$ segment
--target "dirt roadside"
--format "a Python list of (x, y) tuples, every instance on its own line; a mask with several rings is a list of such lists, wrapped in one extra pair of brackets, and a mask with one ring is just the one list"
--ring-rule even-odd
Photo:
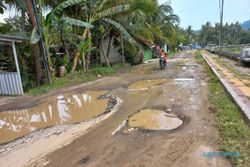
[[(65, 89), (61, 92), (57, 91), (52, 92), (36, 99), (26, 99), (24, 105), (22, 100), (15, 106), (28, 107), (35, 102), (39, 103), (44, 98), (66, 92), (83, 92), (87, 90), (110, 90), (110, 92), (120, 98), (122, 102), (117, 111), (111, 114), (103, 120), (93, 121), (97, 124), (90, 124), (84, 128), (79, 124), (75, 125), (75, 130), (64, 128), (60, 134), (53, 133), (47, 138), (33, 140), (20, 142), (9, 150), (0, 153), (0, 164), (4, 166), (68, 166), (66, 167), (75, 166), (126, 166), (130, 167), (145, 166), (157, 166), (161, 167), (166, 166), (231, 166), (229, 162), (221, 157), (211, 158), (202, 157), (202, 153), (212, 151), (218, 151), (218, 131), (216, 127), (215, 114), (209, 110), (208, 101), (208, 88), (207, 84), (208, 79), (205, 71), (202, 66), (196, 63), (193, 52), (179, 54), (177, 58), (171, 59), (166, 70), (159, 71), (157, 62), (150, 63), (145, 65), (138, 66), (119, 75), (98, 81), (93, 83), (72, 88)], [(127, 118), (140, 110), (149, 108), (160, 109), (175, 114), (185, 122), (180, 128), (170, 131), (152, 131), (129, 128), (126, 123)], [(144, 80), (161, 80), (164, 79), (163, 83), (158, 84), (138, 90), (129, 90), (129, 86), (137, 81)], [(53, 142), (53, 148), (36, 154), (45, 144), (56, 140), (61, 142)], [(39, 155), (35, 157), (29, 157), (25, 152), (29, 148), (34, 148), (32, 154)], [(42, 137), (48, 130), (45, 130), (41, 132)], [(10, 105), (5, 105), (3, 109), (7, 109)], [(72, 134), (65, 137), (66, 133)]]

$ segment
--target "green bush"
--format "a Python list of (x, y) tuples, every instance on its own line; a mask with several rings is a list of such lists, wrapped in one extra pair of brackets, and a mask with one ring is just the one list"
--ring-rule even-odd
[(115, 69), (114, 68), (102, 67), (93, 67), (95, 68), (91, 69), (91, 73), (92, 72), (97, 75), (107, 75), (114, 74), (115, 73)]

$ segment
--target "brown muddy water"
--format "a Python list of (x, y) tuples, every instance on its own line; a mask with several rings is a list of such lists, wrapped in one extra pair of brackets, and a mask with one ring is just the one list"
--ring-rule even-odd
[(108, 106), (109, 98), (99, 98), (100, 96), (105, 95), (108, 91), (91, 91), (80, 94), (66, 94), (46, 99), (40, 104), (33, 108), (20, 110), (16, 110), (0, 112), (0, 144), (8, 142), (32, 132), (38, 129), (45, 128), (53, 126), (58, 125), (72, 124), (84, 121), (103, 114)]
[(183, 121), (175, 115), (170, 113), (167, 113), (161, 110), (149, 109), (144, 109), (128, 118), (128, 123), (129, 127), (134, 128), (136, 128), (148, 130), (171, 130), (175, 129), (179, 127), (183, 124)]
[(134, 83), (129, 86), (128, 89), (133, 91), (136, 90), (146, 90), (154, 86), (165, 83), (167, 80), (168, 79), (163, 79), (159, 80), (141, 80)]

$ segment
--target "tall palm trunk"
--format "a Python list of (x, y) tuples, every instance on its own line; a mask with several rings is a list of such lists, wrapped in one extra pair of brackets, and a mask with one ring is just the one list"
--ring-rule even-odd
[[(42, 77), (42, 68), (40, 58), (40, 51), (38, 43), (33, 46), (34, 50), (33, 48), (35, 62), (36, 76), (37, 84), (40, 85), (41, 85), (43, 80)], [(30, 0), (26, 0), (27, 7), (30, 14), (30, 19), (33, 27), (36, 27), (35, 15), (34, 17), (32, 6)]]

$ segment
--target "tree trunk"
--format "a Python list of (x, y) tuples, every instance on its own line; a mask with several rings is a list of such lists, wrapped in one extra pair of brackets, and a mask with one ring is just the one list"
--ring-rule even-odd
[[(83, 62), (84, 64), (85, 62), (85, 54), (83, 50), (78, 50), (76, 54), (75, 55), (73, 62), (73, 67), (72, 65), (71, 73), (72, 73), (76, 70), (77, 64), (81, 54), (82, 54)], [(88, 29), (86, 27), (82, 36), (81, 35), (82, 40), (86, 40), (87, 38), (88, 33)]]
[(110, 32), (109, 39), (107, 49), (106, 55), (108, 59), (109, 55), (110, 49), (112, 38), (113, 37), (111, 33)]
[(60, 39), (62, 43), (63, 48), (66, 54), (66, 49), (65, 42), (63, 36), (63, 30), (62, 25), (63, 24), (59, 23), (60, 31)]
[(36, 78), (37, 84), (38, 86), (42, 84), (43, 82), (42, 75), (42, 71), (41, 64), (39, 56), (40, 54), (39, 45), (37, 44), (35, 44), (33, 48), (34, 55), (34, 59), (36, 72)]
[(102, 38), (101, 41), (101, 48), (105, 62), (108, 67), (111, 67), (108, 59), (104, 48), (104, 38)]
[(86, 72), (86, 55), (83, 51), (82, 56), (83, 63), (82, 61), (83, 64), (82, 65), (84, 72)]
[(72, 70), (71, 68), (71, 72), (72, 74), (75, 70), (77, 66), (78, 61), (80, 56), (80, 52), (78, 51), (75, 55), (73, 61)]
[(122, 63), (124, 66), (125, 62), (124, 51), (124, 45), (123, 36), (121, 34), (121, 42), (122, 56)]
[(103, 36), (101, 39), (101, 45), (100, 43), (101, 47), (101, 50), (103, 54), (104, 59), (107, 67), (111, 67), (109, 61), (108, 57), (110, 48), (111, 40), (112, 36), (110, 36), (107, 49), (105, 53), (104, 42), (104, 40), (106, 36), (110, 33), (111, 33), (112, 28), (110, 28)]
[[(51, 60), (51, 54), (49, 50), (49, 29), (45, 24), (45, 22), (44, 17), (41, 17), (41, 25), (43, 28), (43, 36), (45, 49), (48, 61), (49, 68), (52, 79), (55, 77), (55, 70), (53, 66), (53, 64)], [(39, 3), (39, 10), (42, 11), (43, 1), (44, 0), (40, 0), (38, 1)]]
[[(89, 69), (90, 61), (91, 51), (88, 51), (87, 56), (86, 54), (86, 58), (85, 61), (86, 59), (85, 70), (88, 71)], [(92, 35), (89, 29), (88, 31), (88, 36), (87, 34), (88, 38), (89, 40), (90, 38), (90, 42), (88, 48), (89, 46), (89, 50), (92, 46)]]
[[(35, 64), (36, 74), (37, 83), (39, 86), (42, 82), (42, 70), (40, 58), (40, 51), (38, 43), (33, 46), (34, 50), (33, 49), (34, 53)], [(35, 27), (36, 27), (36, 22), (32, 7), (31, 2), (28, 0), (26, 0), (27, 7), (30, 15), (29, 15), (31, 20), (32, 26)]]
[(25, 12), (23, 9), (21, 12), (21, 18), (20, 22), (21, 26), (21, 31), (24, 32), (25, 32)]

